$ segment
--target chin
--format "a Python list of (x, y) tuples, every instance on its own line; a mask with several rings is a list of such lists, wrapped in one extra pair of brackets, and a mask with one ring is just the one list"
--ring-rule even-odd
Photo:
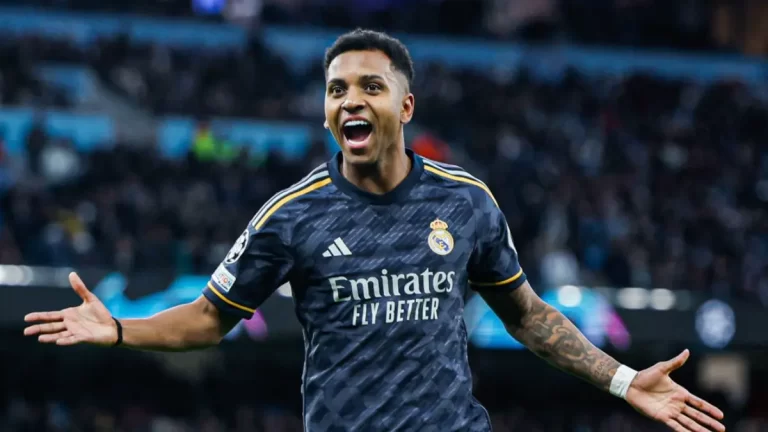
[(348, 146), (344, 146), (343, 154), (347, 162), (357, 165), (366, 165), (375, 164), (378, 160), (378, 153), (375, 148), (371, 147), (360, 148), (356, 148)]
[(373, 153), (361, 153), (347, 150), (344, 155), (344, 157), (346, 162), (353, 165), (364, 166), (377, 164), (379, 158)]

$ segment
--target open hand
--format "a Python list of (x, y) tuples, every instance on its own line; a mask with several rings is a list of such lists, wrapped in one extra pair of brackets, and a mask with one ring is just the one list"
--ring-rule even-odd
[(24, 335), (29, 336), (38, 336), (38, 341), (42, 343), (54, 343), (58, 345), (72, 345), (82, 343), (88, 343), (98, 345), (113, 345), (117, 340), (117, 327), (110, 313), (99, 299), (87, 289), (85, 285), (75, 272), (69, 274), (69, 280), (73, 289), (83, 301), (81, 305), (57, 311), (31, 313), (25, 316), (25, 322), (32, 323), (38, 323), (25, 328)]
[(723, 413), (719, 409), (707, 402), (693, 395), (670, 378), (670, 373), (679, 368), (685, 363), (689, 356), (689, 351), (685, 350), (675, 358), (655, 365), (638, 373), (632, 382), (627, 392), (626, 401), (642, 414), (665, 424), (675, 431), (688, 432), (725, 431), (725, 427), (717, 421), (723, 419)]

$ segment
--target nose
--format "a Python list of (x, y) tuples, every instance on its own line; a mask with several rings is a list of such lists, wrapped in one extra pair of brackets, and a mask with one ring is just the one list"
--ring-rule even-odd
[(360, 111), (364, 108), (364, 103), (361, 101), (354, 100), (350, 99), (346, 99), (342, 105), (342, 108), (349, 113), (356, 113)]

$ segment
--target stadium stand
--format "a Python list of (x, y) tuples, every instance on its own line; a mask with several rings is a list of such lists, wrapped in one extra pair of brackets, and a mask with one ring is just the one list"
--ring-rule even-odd
[[(501, 77), (432, 63), (419, 73), (415, 89), (420, 105), (415, 121), (435, 135), (461, 147), (496, 193), (516, 235), (524, 265), (553, 278), (545, 283), (581, 283), (695, 289), (768, 301), (767, 248), (768, 156), (759, 144), (768, 138), (765, 122), (767, 103), (755, 86), (733, 80), (704, 83), (640, 74), (620, 78), (587, 76), (573, 69), (555, 82), (524, 70), (512, 76)], [(126, 148), (117, 153), (71, 155), (81, 169), (68, 172), (76, 191), (132, 188), (123, 215), (146, 214), (144, 218), (123, 217), (106, 237), (76, 215), (77, 225), (63, 222), (76, 208), (90, 205), (98, 215), (110, 213), (90, 198), (82, 202), (63, 202), (66, 193), (46, 193), (38, 208), (51, 208), (39, 222), (57, 233), (62, 248), (73, 248), (80, 231), (57, 229), (63, 224), (88, 233), (86, 254), (69, 252), (56, 259), (31, 256), (40, 247), (17, 245), (23, 252), (8, 252), (35, 264), (95, 263), (85, 257), (95, 255), (109, 264), (116, 245), (145, 244), (134, 236), (159, 222), (158, 230), (176, 241), (178, 254), (193, 244), (227, 244), (253, 208), (277, 189), (260, 170), (203, 163), (202, 169), (160, 159), (148, 164), (145, 157), (130, 158), (133, 150)], [(213, 51), (192, 56), (188, 50), (161, 45), (135, 44), (121, 37), (96, 42), (96, 49), (88, 51), (55, 39), (22, 39), (13, 46), (30, 48), (44, 63), (63, 60), (89, 65), (105, 83), (158, 115), (237, 116), (273, 120), (299, 120), (319, 124), (323, 108), (302, 101), (321, 98), (322, 70), (314, 67), (299, 75), (286, 65), (280, 56), (255, 39), (246, 51)], [(169, 181), (183, 189), (206, 189), (212, 180), (215, 186), (201, 195), (238, 209), (230, 214), (233, 231), (210, 233), (195, 241), (186, 236), (181, 214), (161, 216), (159, 203)], [(14, 190), (5, 201), (9, 232), (26, 232), (14, 223), (21, 219), (12, 203), (32, 198)], [(46, 148), (51, 141), (30, 134), (28, 148)], [(34, 175), (41, 155), (35, 151), (29, 160)], [(315, 143), (316, 152), (310, 163), (321, 160), (322, 144)], [(199, 261), (193, 269), (202, 270), (216, 260)], [(99, 172), (99, 168), (120, 164), (125, 169)], [(147, 261), (169, 265), (183, 258)], [(293, 171), (296, 175), (311, 164), (303, 163)], [(171, 179), (181, 170), (186, 182)], [(258, 183), (256, 195), (244, 185)], [(146, 176), (146, 170), (164, 175)], [(219, 183), (227, 181), (231, 191)], [(199, 175), (200, 183), (189, 181)]]

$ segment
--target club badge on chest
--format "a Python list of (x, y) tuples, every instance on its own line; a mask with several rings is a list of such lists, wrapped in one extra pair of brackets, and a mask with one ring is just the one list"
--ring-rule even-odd
[(454, 240), (452, 236), (448, 231), (448, 224), (440, 219), (435, 219), (430, 225), (431, 231), (428, 237), (428, 244), (432, 251), (439, 255), (447, 255), (454, 249)]

